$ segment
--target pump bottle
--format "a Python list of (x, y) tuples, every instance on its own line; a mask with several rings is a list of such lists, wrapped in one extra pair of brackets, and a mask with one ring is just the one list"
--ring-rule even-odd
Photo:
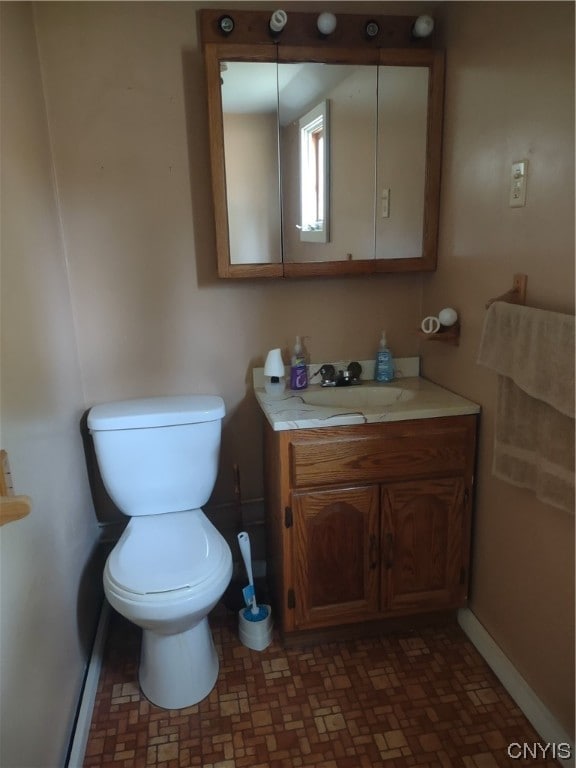
[(297, 336), (291, 359), (290, 382), (290, 388), (293, 390), (300, 390), (305, 389), (308, 385), (308, 372), (305, 355), (302, 345), (300, 336)]
[(394, 363), (393, 356), (387, 344), (386, 332), (382, 331), (381, 337), (377, 354), (375, 368), (375, 379), (379, 382), (386, 382), (394, 380)]

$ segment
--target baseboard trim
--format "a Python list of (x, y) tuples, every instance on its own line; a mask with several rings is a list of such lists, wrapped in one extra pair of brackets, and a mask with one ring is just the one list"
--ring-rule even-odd
[(571, 740), (557, 720), (528, 684), (470, 609), (463, 609), (458, 612), (458, 622), (463, 630), (480, 653), (542, 739), (543, 744), (570, 744), (572, 757), (565, 759), (558, 759), (560, 763), (568, 768), (574, 768), (574, 745)]
[(92, 717), (102, 664), (104, 648), (110, 615), (110, 607), (107, 601), (103, 601), (94, 642), (82, 691), (75, 725), (68, 757), (65, 768), (82, 768)]

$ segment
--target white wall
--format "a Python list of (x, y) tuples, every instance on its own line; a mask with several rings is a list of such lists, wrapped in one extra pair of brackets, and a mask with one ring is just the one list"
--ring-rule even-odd
[(66, 267), (53, 182), (50, 151), (31, 4), (1, 3), (2, 206), (1, 211), (2, 300), (1, 309), (1, 446), (8, 451), (15, 491), (32, 496), (32, 514), (0, 528), (1, 601), (0, 606), (0, 764), (6, 768), (48, 768), (63, 765), (98, 606), (98, 581), (87, 573), (98, 530), (89, 494), (78, 423), (84, 408)]

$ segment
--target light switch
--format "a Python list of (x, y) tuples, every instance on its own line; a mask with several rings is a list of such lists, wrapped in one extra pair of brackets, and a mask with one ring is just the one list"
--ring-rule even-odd
[(381, 218), (388, 218), (390, 214), (390, 189), (385, 187), (382, 191), (381, 200)]
[(509, 207), (524, 207), (526, 203), (527, 170), (528, 160), (520, 160), (522, 161), (513, 162), (511, 168)]

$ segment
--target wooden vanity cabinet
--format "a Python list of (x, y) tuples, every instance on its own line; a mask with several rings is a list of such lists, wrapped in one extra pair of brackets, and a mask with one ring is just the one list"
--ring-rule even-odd
[(469, 415), (377, 424), (274, 432), (267, 422), (265, 428), (265, 471), (268, 548), (267, 560), (277, 623), (285, 640), (292, 634), (426, 613), (456, 609), (466, 603), (469, 567), (472, 490), (475, 453), (476, 415)]

